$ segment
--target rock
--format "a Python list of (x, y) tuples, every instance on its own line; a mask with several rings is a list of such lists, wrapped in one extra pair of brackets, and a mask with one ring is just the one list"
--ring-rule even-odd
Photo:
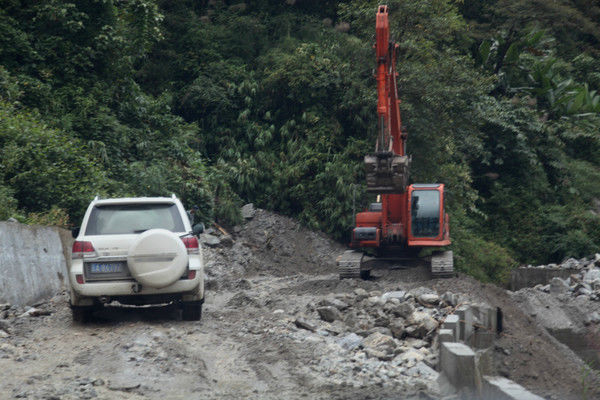
[(378, 332), (374, 332), (367, 337), (363, 340), (363, 346), (366, 348), (374, 349), (381, 352), (388, 353), (392, 352), (396, 347), (396, 343), (392, 337)]
[(356, 301), (358, 302), (363, 300), (370, 296), (369, 295), (369, 294), (365, 289), (361, 288), (358, 288), (354, 289), (354, 296), (356, 297)]
[(427, 313), (418, 311), (415, 311), (408, 319), (406, 323), (415, 328), (410, 331), (410, 336), (418, 338), (423, 338), (429, 333), (435, 330), (438, 325), (437, 321), (433, 318)]
[(418, 349), (422, 348), (427, 346), (429, 344), (425, 341), (420, 339), (412, 338), (410, 338), (405, 341), (405, 344), (413, 348)]
[(600, 280), (600, 269), (596, 268), (592, 269), (591, 269), (586, 272), (585, 273), (583, 278), (584, 282), (588, 283), (592, 283), (596, 280)]
[(220, 240), (221, 244), (227, 247), (229, 247), (233, 246), (234, 241), (231, 235), (225, 235), (220, 238)]
[(389, 328), (391, 331), (393, 337), (397, 339), (401, 339), (404, 337), (405, 333), (405, 327), (403, 321), (399, 319), (396, 319), (390, 323)]
[(256, 211), (253, 205), (253, 203), (248, 203), (241, 208), (241, 213), (243, 218), (246, 219), (252, 219), (255, 215)]
[(458, 295), (455, 294), (450, 292), (446, 292), (442, 295), (441, 299), (448, 305), (451, 306), (456, 306), (459, 302)]
[(9, 333), (3, 330), (0, 330), (0, 338), (6, 338), (10, 336)]
[(50, 315), (51, 313), (50, 311), (44, 310), (39, 309), (31, 307), (25, 312), (18, 317), (24, 317), (29, 316), (33, 317)]
[(415, 366), (411, 368), (407, 371), (407, 375), (415, 377), (416, 376), (421, 376), (433, 381), (437, 380), (439, 373), (427, 365), (422, 361), (418, 361)]
[(4, 304), (0, 304), (0, 311), (5, 311), (10, 309), (11, 308), (11, 304), (7, 303), (2, 303)]
[(367, 298), (368, 296), (368, 292), (364, 289), (360, 288), (358, 288), (354, 290), (355, 298), (356, 296), (356, 301), (359, 302)]
[(393, 353), (387, 353), (374, 349), (370, 348), (366, 348), (368, 349), (365, 349), (365, 353), (370, 357), (368, 358), (376, 358), (383, 361), (389, 361), (393, 359)]
[(317, 312), (318, 312), (322, 320), (326, 321), (327, 322), (333, 322), (333, 321), (341, 319), (341, 314), (338, 309), (332, 306), (323, 306), (325, 307), (321, 307), (317, 308)]
[(7, 219), (6, 222), (13, 223), (19, 223), (15, 218), (11, 217)]
[(244, 308), (242, 307), (253, 306), (258, 307), (259, 305), (255, 298), (249, 295), (245, 291), (241, 291), (232, 296), (227, 303), (227, 307)]
[(301, 318), (297, 318), (294, 322), (294, 323), (298, 328), (308, 330), (312, 332), (315, 332), (316, 330), (316, 326)]
[(348, 304), (338, 299), (334, 298), (327, 298), (322, 300), (317, 304), (320, 306), (328, 306), (337, 308), (339, 310), (344, 310), (350, 307), (349, 306)]
[(401, 302), (405, 299), (406, 293), (405, 291), (390, 291), (392, 292), (387, 292), (382, 295), (381, 298), (382, 299), (384, 303), (392, 299), (397, 299)]
[(418, 296), (418, 300), (422, 303), (430, 305), (434, 305), (438, 304), (440, 299), (438, 295), (433, 293), (426, 293)]
[(370, 307), (376, 307), (381, 306), (385, 303), (384, 302), (381, 297), (377, 296), (371, 296), (366, 299), (367, 305)]
[(425, 357), (423, 353), (415, 349), (411, 349), (399, 355), (399, 359), (403, 361), (403, 362), (412, 361), (416, 363), (417, 362), (422, 361)]
[(414, 311), (414, 307), (412, 303), (408, 301), (406, 301), (395, 307), (393, 311), (394, 315), (400, 317), (405, 318), (405, 319), (410, 317)]
[(586, 321), (586, 325), (593, 324), (591, 323), (596, 324), (600, 323), (600, 315), (598, 312), (594, 312), (587, 316), (585, 323)]
[(210, 247), (216, 247), (220, 245), (221, 244), (221, 240), (217, 237), (213, 235), (206, 233), (204, 233), (200, 235), (200, 241), (204, 244)]
[(363, 340), (363, 338), (354, 333), (351, 333), (337, 340), (337, 343), (343, 348), (347, 350), (353, 350), (357, 348), (362, 344)]
[(107, 387), (109, 390), (116, 391), (120, 391), (129, 392), (134, 390), (140, 387), (140, 383), (131, 382), (115, 383), (110, 382)]
[(560, 265), (560, 268), (563, 268), (568, 269), (568, 268), (572, 269), (576, 269), (581, 264), (577, 260), (573, 258), (569, 258)]
[(564, 293), (569, 291), (570, 289), (566, 282), (562, 279), (557, 277), (554, 277), (550, 282), (550, 293), (555, 294), (559, 294)]
[(10, 333), (10, 325), (8, 322), (1, 320), (0, 321), (0, 331), (3, 331), (7, 333)]

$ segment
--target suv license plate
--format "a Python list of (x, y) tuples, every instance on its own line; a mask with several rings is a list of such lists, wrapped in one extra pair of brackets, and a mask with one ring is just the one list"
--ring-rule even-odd
[(123, 267), (122, 263), (91, 263), (90, 268), (90, 272), (93, 273), (118, 273), (123, 271)]

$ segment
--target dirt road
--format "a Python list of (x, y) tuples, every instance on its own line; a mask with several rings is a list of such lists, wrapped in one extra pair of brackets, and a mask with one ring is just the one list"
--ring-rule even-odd
[(437, 338), (427, 327), (443, 319), (449, 308), (439, 299), (430, 308), (413, 301), (419, 293), (451, 291), (473, 301), (485, 301), (505, 309), (506, 331), (495, 351), (500, 372), (537, 393), (555, 399), (582, 398), (580, 361), (565, 348), (545, 336), (504, 290), (466, 278), (430, 281), (423, 269), (395, 271), (369, 281), (338, 280), (333, 261), (344, 248), (318, 234), (301, 229), (291, 220), (259, 210), (254, 218), (236, 230), (233, 239), (205, 248), (208, 290), (202, 320), (198, 322), (181, 321), (179, 311), (172, 305), (139, 309), (111, 305), (95, 315), (94, 321), (84, 326), (73, 324), (64, 292), (38, 306), (41, 316), (16, 316), (24, 311), (13, 308), (0, 312), (0, 333), (7, 331), (0, 338), (0, 398), (59, 399), (228, 399), (248, 398), (265, 399), (300, 398), (319, 399), (442, 398), (444, 394), (437, 381)]

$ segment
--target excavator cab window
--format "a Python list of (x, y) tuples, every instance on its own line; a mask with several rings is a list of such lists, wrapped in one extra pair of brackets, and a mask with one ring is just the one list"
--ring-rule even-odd
[(411, 218), (412, 236), (417, 237), (437, 237), (440, 232), (440, 194), (438, 190), (416, 190), (412, 192), (411, 203)]

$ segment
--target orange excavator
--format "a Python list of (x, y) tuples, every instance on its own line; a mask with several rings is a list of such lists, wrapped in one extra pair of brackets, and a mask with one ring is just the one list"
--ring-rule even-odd
[[(444, 184), (409, 184), (409, 170), (411, 159), (406, 153), (406, 143), (407, 135), (401, 123), (397, 90), (396, 58), (398, 45), (390, 40), (390, 34), (387, 5), (380, 5), (376, 15), (376, 54), (377, 68), (376, 72), (378, 99), (377, 109), (378, 119), (378, 131), (374, 153), (366, 155), (364, 159), (367, 187), (367, 191), (378, 195), (376, 203), (371, 203), (368, 210), (356, 214), (350, 246), (352, 250), (348, 250), (337, 259), (340, 278), (368, 278), (372, 269), (384, 267), (402, 267), (415, 261), (424, 260), (430, 263), (433, 278), (454, 276), (452, 251), (438, 251), (425, 258), (419, 258), (422, 249), (427, 247), (438, 248), (450, 245), (449, 226), (449, 217), (444, 208)], [(374, 256), (367, 256), (363, 250), (373, 249)]]

